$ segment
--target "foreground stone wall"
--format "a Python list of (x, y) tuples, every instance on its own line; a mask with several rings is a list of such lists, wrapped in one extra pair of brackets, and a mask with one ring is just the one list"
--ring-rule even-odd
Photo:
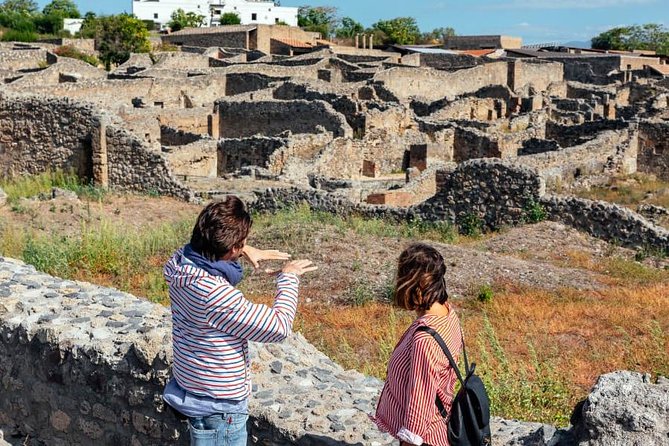
[[(171, 317), (168, 309), (117, 291), (88, 284), (61, 280), (35, 271), (33, 267), (12, 260), (0, 258), (0, 430), (23, 444), (76, 445), (104, 444), (117, 445), (187, 444), (186, 428), (163, 403), (161, 397), (171, 362)], [(390, 444), (393, 439), (380, 433), (366, 417), (372, 411), (382, 383), (356, 372), (343, 370), (298, 335), (293, 335), (281, 345), (251, 345), (254, 379), (249, 440), (251, 444), (280, 446), (285, 445)]]

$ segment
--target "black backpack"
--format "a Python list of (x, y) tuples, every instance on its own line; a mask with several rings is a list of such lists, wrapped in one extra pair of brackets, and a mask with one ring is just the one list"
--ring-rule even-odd
[[(490, 416), (490, 401), (482, 381), (475, 373), (476, 364), (472, 363), (470, 368), (468, 361), (463, 340), (463, 352), (466, 374), (464, 379), (454, 359), (442, 338), (433, 328), (422, 326), (416, 330), (426, 332), (433, 336), (444, 352), (460, 383), (461, 387), (454, 398), (448, 423), (448, 438), (450, 446), (483, 446), (491, 444)], [(437, 395), (436, 404), (442, 417), (447, 418), (449, 416), (443, 403)]]

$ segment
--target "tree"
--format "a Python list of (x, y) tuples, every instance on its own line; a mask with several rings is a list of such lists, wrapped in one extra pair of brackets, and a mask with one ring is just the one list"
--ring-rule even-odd
[(298, 11), (298, 25), (307, 31), (318, 32), (325, 38), (326, 38), (333, 34), (338, 25), (339, 20), (337, 16), (337, 8), (328, 6), (310, 7), (312, 6), (301, 6)]
[(0, 6), (0, 12), (9, 13), (18, 13), (24, 15), (32, 15), (38, 13), (38, 7), (37, 3), (33, 0), (5, 0)]
[(169, 21), (168, 25), (172, 31), (177, 31), (186, 28), (192, 28), (201, 26), (204, 22), (205, 16), (198, 14), (194, 12), (186, 12), (180, 8), (172, 13), (170, 23)]
[(364, 33), (364, 26), (350, 17), (346, 17), (341, 20), (340, 26), (336, 29), (336, 33), (335, 33), (338, 38), (353, 38), (357, 34)]
[(241, 19), (239, 15), (235, 13), (229, 12), (222, 15), (221, 14), (220, 23), (222, 25), (237, 25), (241, 24)]
[(409, 17), (400, 17), (393, 19), (380, 21), (372, 25), (372, 29), (377, 29), (381, 31), (385, 34), (386, 38), (382, 43), (391, 44), (414, 44), (419, 38), (421, 33), (415, 18)]
[(43, 8), (43, 14), (47, 16), (59, 16), (63, 18), (80, 18), (81, 15), (75, 3), (71, 0), (53, 0)]
[(100, 59), (105, 65), (107, 69), (110, 69), (112, 64), (119, 64), (123, 63), (129, 59), (131, 53), (145, 53), (150, 51), (149, 33), (143, 22), (132, 15), (125, 13), (117, 15), (106, 16), (95, 18), (95, 36), (96, 42), (100, 55)]
[(95, 13), (88, 11), (84, 16), (81, 28), (79, 32), (79, 36), (83, 38), (95, 38), (96, 33), (97, 29), (97, 17)]
[(439, 28), (435, 28), (430, 32), (421, 34), (420, 39), (421, 43), (427, 43), (440, 44), (445, 42), (447, 37), (451, 37), (455, 35), (455, 29), (448, 27), (443, 27)]
[(616, 27), (606, 31), (593, 38), (591, 41), (593, 48), (607, 50), (623, 50), (627, 51), (640, 50), (650, 50), (655, 51), (659, 54), (669, 54), (669, 30), (663, 26), (658, 24), (646, 24), (621, 27)]

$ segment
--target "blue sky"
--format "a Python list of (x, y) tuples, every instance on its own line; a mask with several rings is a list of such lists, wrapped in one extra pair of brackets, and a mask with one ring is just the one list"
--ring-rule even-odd
[[(387, 19), (400, 16), (411, 16), (416, 18), (422, 30), (426, 31), (443, 26), (453, 26), (458, 34), (506, 34), (523, 37), (526, 43), (579, 41), (586, 40), (613, 26), (654, 22), (669, 25), (669, 0), (378, 0), (282, 0), (282, 6), (325, 5), (338, 7), (340, 16), (349, 16), (368, 26), (380, 19)], [(75, 0), (83, 12), (91, 10), (97, 13), (113, 13), (131, 10), (131, 0)], [(50, 0), (39, 0), (41, 7)]]

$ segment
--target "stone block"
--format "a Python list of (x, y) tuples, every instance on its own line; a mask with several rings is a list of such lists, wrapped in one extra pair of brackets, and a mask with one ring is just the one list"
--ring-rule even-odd
[(363, 160), (362, 175), (366, 177), (376, 178), (380, 176), (380, 172), (378, 164), (376, 162), (367, 160)]
[(414, 196), (412, 193), (399, 191), (392, 191), (388, 192), (378, 193), (368, 195), (366, 201), (368, 204), (392, 206), (395, 207), (406, 207), (415, 204)]
[(50, 419), (51, 426), (55, 429), (62, 432), (67, 432), (71, 422), (71, 417), (62, 411), (58, 410), (51, 414)]

